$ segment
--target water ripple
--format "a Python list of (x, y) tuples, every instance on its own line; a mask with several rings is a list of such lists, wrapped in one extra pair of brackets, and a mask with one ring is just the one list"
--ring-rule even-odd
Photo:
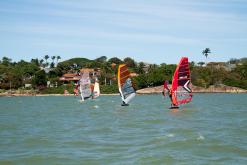
[(247, 133), (246, 129), (247, 125), (247, 117), (246, 113), (247, 101), (247, 94), (196, 94), (193, 98), (193, 102), (180, 108), (177, 112), (169, 110), (169, 103), (158, 95), (152, 95), (138, 96), (132, 101), (128, 107), (122, 107), (119, 96), (102, 96), (94, 100), (86, 101), (82, 103), (78, 102), (78, 98), (70, 97), (16, 97), (12, 98), (2, 97), (0, 99), (1, 108), (0, 113), (0, 164), (111, 164), (115, 165), (122, 164), (246, 164), (247, 159)]

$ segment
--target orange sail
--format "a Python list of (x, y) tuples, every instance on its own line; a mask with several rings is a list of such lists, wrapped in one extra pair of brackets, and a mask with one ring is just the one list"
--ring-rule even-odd
[(130, 75), (130, 71), (129, 73), (127, 66), (124, 64), (120, 64), (118, 70), (118, 86), (121, 97), (124, 105), (129, 103), (129, 101), (133, 99), (135, 95), (135, 91), (133, 87)]

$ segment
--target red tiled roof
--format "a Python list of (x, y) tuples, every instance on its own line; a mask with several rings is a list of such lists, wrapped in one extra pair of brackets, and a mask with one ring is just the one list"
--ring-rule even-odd
[(64, 74), (63, 76), (58, 79), (61, 81), (76, 81), (80, 79), (80, 76), (76, 75), (78, 74), (73, 74), (67, 73), (69, 74)]
[(63, 77), (73, 77), (77, 76), (77, 74), (73, 74), (67, 73), (68, 74), (64, 74)]
[(60, 77), (59, 80), (62, 81), (77, 81), (81, 78), (79, 77), (68, 78), (64, 77)]
[(94, 72), (94, 69), (87, 68), (84, 68), (80, 69), (80, 72)]
[(130, 73), (130, 76), (133, 77), (139, 76), (137, 75), (139, 74), (132, 72), (134, 73)]

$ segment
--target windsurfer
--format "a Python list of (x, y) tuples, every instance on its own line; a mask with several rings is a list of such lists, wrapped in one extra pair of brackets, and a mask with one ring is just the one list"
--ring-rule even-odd
[(162, 93), (164, 97), (166, 95), (166, 91), (165, 90), (169, 91), (168, 92), (168, 95), (170, 90), (168, 86), (169, 82), (170, 81), (166, 80), (164, 82), (163, 89)]
[(171, 102), (171, 106), (176, 106), (173, 104), (172, 97), (172, 90), (167, 87), (166, 89), (168, 90), (168, 95), (169, 97)]
[(171, 107), (177, 107), (176, 104), (173, 103), (172, 96), (172, 90), (170, 88), (169, 90), (168, 93), (169, 91), (169, 96), (171, 103)]
[(164, 88), (162, 93), (165, 97), (165, 90), (169, 91), (167, 92), (171, 102), (171, 107), (177, 106), (173, 103), (172, 96), (172, 91), (168, 86), (169, 82), (170, 81), (166, 80), (164, 82)]
[(74, 96), (78, 96), (78, 90), (79, 84), (76, 84), (74, 90), (73, 89)]
[(91, 98), (94, 99), (94, 85), (92, 84), (90, 85), (91, 93)]
[(66, 97), (69, 93), (67, 89), (64, 90), (64, 94)]

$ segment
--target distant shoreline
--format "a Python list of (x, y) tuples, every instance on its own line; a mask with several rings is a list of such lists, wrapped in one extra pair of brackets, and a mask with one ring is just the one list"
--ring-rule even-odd
[[(11, 94), (13, 95), (7, 94), (0, 94), (0, 97), (25, 97), (34, 96), (38, 97), (55, 96), (61, 96), (72, 97), (75, 95), (71, 94), (66, 94), (68, 95), (60, 94), (38, 94), (34, 95), (30, 94)], [(199, 94), (227, 94), (225, 93), (232, 94), (246, 94), (247, 92), (194, 92), (192, 93)], [(158, 95), (162, 93), (160, 92), (156, 92), (152, 93), (137, 93), (137, 95)], [(101, 94), (101, 96), (117, 96), (120, 94), (118, 93), (114, 93), (110, 94)], [(77, 95), (76, 97), (78, 97)]]
[[(42, 96), (75, 96), (72, 94), (65, 94), (67, 95), (63, 94), (18, 94), (14, 93), (10, 94), (4, 93), (0, 93), (0, 98), (1, 96), (4, 97), (8, 97), (15, 96), (13, 97), (17, 96), (15, 97), (22, 96), (39, 96), (37, 97)], [(106, 96), (119, 95), (119, 93), (114, 93), (110, 94), (102, 94), (100, 95)], [(78, 97), (77, 95), (76, 97)]]
[[(208, 88), (204, 88), (196, 86), (192, 86), (192, 89), (193, 93), (236, 93), (234, 94), (241, 93), (247, 93), (247, 90), (235, 87), (233, 87), (222, 85), (213, 85)], [(19, 93), (15, 92), (11, 93), (10, 92), (0, 93), (0, 96), (7, 96), (5, 97), (12, 96), (75, 96), (72, 94), (40, 94), (32, 93), (27, 90), (25, 91), (22, 92), (24, 93)], [(157, 94), (161, 94), (162, 90), (163, 92), (163, 87), (162, 85), (160, 86), (145, 88), (141, 89), (136, 91), (137, 95), (142, 95)], [(102, 94), (100, 95), (107, 96), (112, 96), (119, 95), (119, 93), (112, 93), (110, 94)]]
[[(222, 84), (220, 85), (212, 85), (207, 88), (200, 87), (196, 86), (192, 86), (192, 89), (193, 93), (247, 93), (247, 90), (235, 87), (227, 86)], [(163, 90), (163, 85), (160, 86), (152, 87), (151, 87), (138, 90), (137, 91), (138, 94), (153, 94), (157, 93), (157, 94), (162, 92)]]

